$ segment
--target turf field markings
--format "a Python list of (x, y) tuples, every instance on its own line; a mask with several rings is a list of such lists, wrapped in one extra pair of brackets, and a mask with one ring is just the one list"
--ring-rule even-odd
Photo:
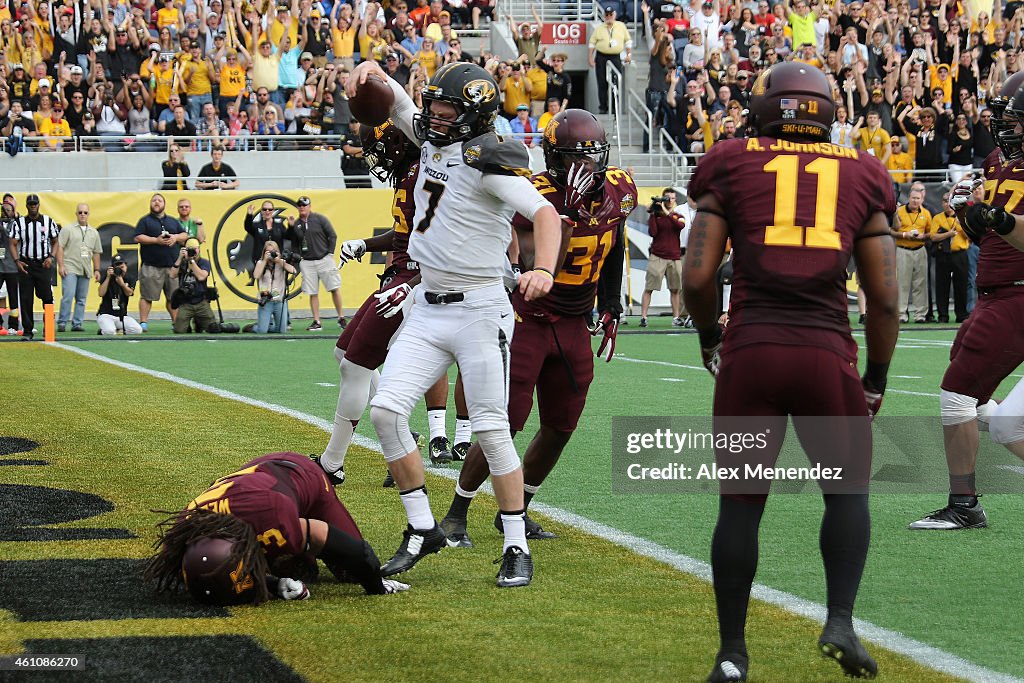
[(704, 372), (708, 371), (703, 366), (699, 366), (675, 363), (664, 361), (649, 360), (632, 358), (621, 355), (616, 355), (615, 357), (624, 361), (633, 363), (657, 365), (667, 367), (686, 368), (684, 369), (699, 370)]
[(673, 382), (685, 382), (688, 380), (681, 378), (660, 377), (662, 378), (659, 378), (660, 381)]
[(335, 383), (319, 382), (314, 383), (318, 386), (328, 388), (337, 387), (337, 384)]
[(1019, 474), (1024, 475), (1024, 466), (1014, 465), (1007, 465), (997, 465), (997, 468), (1003, 469), (1009, 471)]
[(893, 393), (916, 396), (927, 397), (939, 398), (939, 393), (921, 392), (896, 389), (891, 389), (887, 389), (887, 393)]
[[(1024, 683), (1023, 679), (989, 669), (899, 633), (855, 618), (856, 629), (863, 640), (867, 640), (929, 668), (978, 683)], [(710, 583), (713, 577), (709, 563), (682, 554), (654, 542), (562, 509), (537, 502), (531, 504), (535, 510), (561, 523), (610, 542), (638, 554), (658, 561)], [(290, 408), (241, 395), (227, 390), (107, 357), (63, 343), (56, 343), (57, 347), (97, 361), (201, 391), (297, 419), (329, 433), (333, 426), (331, 422)], [(826, 614), (824, 606), (780, 590), (754, 583), (751, 596), (799, 616), (803, 616), (823, 625)], [(352, 442), (379, 454), (381, 450), (379, 441), (354, 433)], [(459, 471), (445, 468), (428, 468), (431, 473), (453, 480), (458, 480)], [(623, 358), (628, 361), (704, 370), (700, 367), (665, 362)], [(490, 485), (486, 483), (481, 490), (493, 496)]]
[(894, 375), (893, 378), (902, 379), (922, 379), (924, 378), (919, 376), (899, 375)]

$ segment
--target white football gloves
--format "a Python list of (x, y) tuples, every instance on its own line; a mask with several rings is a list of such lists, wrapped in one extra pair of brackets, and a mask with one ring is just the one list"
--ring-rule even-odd
[(304, 600), (310, 597), (309, 591), (302, 581), (289, 578), (279, 578), (277, 588), (277, 593), (280, 598), (286, 600)]
[(360, 261), (366, 250), (366, 245), (364, 240), (346, 240), (342, 245), (340, 253), (339, 264), (339, 269), (350, 260), (356, 260)]
[(979, 185), (983, 184), (983, 180), (979, 178), (964, 178), (957, 183), (950, 193), (949, 206), (956, 212), (966, 209), (974, 201), (973, 196), (974, 192)]
[(565, 205), (566, 217), (574, 221), (578, 220), (581, 212), (586, 209), (589, 194), (593, 191), (596, 181), (596, 173), (585, 164), (577, 162), (571, 165), (567, 173)]
[(394, 287), (375, 293), (374, 296), (377, 300), (375, 308), (377, 315), (385, 318), (389, 318), (403, 311), (406, 302), (412, 289), (408, 284), (403, 283)]
[(386, 578), (381, 580), (385, 588), (386, 594), (394, 594), (400, 592), (404, 592), (410, 590), (410, 585), (393, 579)]

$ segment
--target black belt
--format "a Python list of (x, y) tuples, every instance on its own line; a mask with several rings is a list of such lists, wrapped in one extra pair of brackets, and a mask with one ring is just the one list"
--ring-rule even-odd
[(428, 304), (445, 304), (461, 302), (465, 299), (464, 293), (460, 292), (443, 293), (429, 292), (425, 292), (425, 299)]
[(924, 247), (922, 246), (924, 245), (917, 247), (907, 247), (896, 245), (901, 249), (912, 251), (918, 250)]
[(48, 257), (42, 259), (38, 259), (24, 258), (25, 257), (18, 259), (26, 264), (35, 265), (42, 265)]

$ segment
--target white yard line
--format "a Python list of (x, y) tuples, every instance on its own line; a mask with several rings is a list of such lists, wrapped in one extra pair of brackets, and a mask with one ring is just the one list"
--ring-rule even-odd
[[(935, 670), (978, 683), (1024, 683), (1022, 679), (974, 664), (960, 657), (863, 620), (855, 619), (855, 626), (862, 639), (869, 641)], [(661, 545), (562, 509), (540, 503), (532, 503), (531, 508), (557, 521), (663, 563), (708, 582), (712, 579), (711, 567), (708, 563), (682, 554)], [(283, 406), (255, 399), (209, 385), (105, 357), (70, 345), (56, 344), (55, 346), (95, 360), (249, 405), (291, 417), (330, 433), (333, 425), (326, 420)], [(753, 597), (793, 613), (823, 624), (827, 612), (824, 606), (766, 586), (755, 584), (752, 593)], [(379, 453), (381, 445), (375, 440), (356, 434), (352, 443)], [(428, 468), (430, 473), (454, 480), (458, 478), (458, 470)], [(644, 361), (616, 356), (622, 360), (704, 370), (697, 366), (684, 366), (662, 361)], [(487, 484), (482, 489), (489, 494), (493, 492)]]

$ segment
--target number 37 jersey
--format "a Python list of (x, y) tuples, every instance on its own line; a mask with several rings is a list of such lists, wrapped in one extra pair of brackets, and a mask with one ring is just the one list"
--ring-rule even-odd
[[(689, 184), (689, 196), (696, 201), (708, 194), (713, 195), (724, 210), (733, 247), (734, 271), (729, 330), (734, 343), (749, 336), (739, 329), (746, 325), (757, 325), (756, 334), (763, 341), (799, 344), (825, 344), (848, 356), (849, 346), (826, 332), (837, 332), (849, 340), (846, 271), (854, 246), (870, 217), (880, 211), (888, 217), (896, 210), (892, 179), (876, 157), (828, 143), (802, 143), (764, 137), (717, 142), (699, 164)], [(806, 328), (819, 328), (824, 339)]]

